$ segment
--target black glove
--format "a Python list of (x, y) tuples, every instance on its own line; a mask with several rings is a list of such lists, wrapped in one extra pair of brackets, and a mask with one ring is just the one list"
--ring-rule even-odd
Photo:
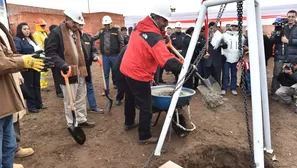
[(227, 49), (228, 47), (227, 43), (224, 42), (221, 46), (223, 49)]
[(69, 65), (66, 63), (65, 63), (59, 68), (63, 71), (64, 75), (65, 73), (66, 75), (69, 70)]

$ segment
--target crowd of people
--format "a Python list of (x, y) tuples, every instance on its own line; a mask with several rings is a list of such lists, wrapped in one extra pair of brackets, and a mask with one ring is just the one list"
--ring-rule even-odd
[[(42, 101), (41, 91), (49, 92), (48, 85), (48, 70), (52, 72), (57, 97), (63, 99), (67, 126), (71, 127), (73, 120), (69, 99), (64, 79), (61, 75), (61, 71), (66, 74), (71, 67), (71, 74), (69, 79), (70, 91), (74, 98), (76, 121), (75, 125), (84, 128), (93, 128), (97, 124), (87, 118), (87, 111), (98, 114), (104, 114), (104, 110), (97, 106), (92, 79), (91, 66), (93, 62), (102, 62), (108, 95), (110, 91), (110, 72), (113, 88), (117, 90), (116, 105), (121, 105), (124, 100), (124, 129), (127, 131), (138, 127), (138, 144), (152, 144), (157, 143), (159, 137), (153, 137), (151, 131), (152, 108), (151, 91), (152, 82), (158, 85), (166, 82), (162, 77), (164, 71), (173, 73), (176, 83), (183, 63), (166, 45), (166, 41), (170, 41), (179, 53), (185, 57), (194, 31), (194, 27), (190, 27), (182, 33), (182, 23), (176, 22), (174, 29), (168, 26), (171, 14), (170, 6), (166, 4), (159, 4), (152, 9), (151, 13), (129, 30), (125, 27), (114, 27), (110, 16), (104, 16), (101, 21), (104, 26), (97, 34), (93, 36), (83, 31), (85, 22), (81, 12), (70, 10), (64, 10), (65, 17), (64, 21), (58, 25), (49, 26), (50, 33), (46, 32), (46, 21), (41, 18), (35, 21), (36, 32), (32, 33), (27, 23), (20, 23), (17, 27), (17, 32), (13, 40), (14, 44), (6, 44), (2, 39), (0, 46), (0, 84), (2, 109), (0, 114), (1, 146), (2, 151), (0, 159), (2, 167), (9, 168), (22, 168), (22, 164), (13, 164), (15, 157), (27, 157), (34, 153), (33, 148), (23, 148), (19, 147), (20, 137), (20, 126), (19, 121), (27, 111), (37, 113), (48, 108)], [(240, 80), (240, 67), (244, 67), (244, 75), (248, 92), (251, 93), (249, 59), (253, 59), (254, 56), (249, 57), (248, 46), (248, 27), (242, 39), (243, 51), (244, 58), (240, 57), (238, 45), (238, 24), (236, 20), (231, 24), (226, 25), (224, 32), (216, 23), (211, 22), (207, 25), (209, 32), (205, 33), (205, 27), (202, 27), (192, 58), (191, 63), (199, 56), (203, 47), (207, 45), (207, 51), (202, 53), (203, 57), (197, 66), (198, 73), (205, 78), (212, 76), (221, 86), (221, 94), (225, 95), (229, 86), (232, 95), (237, 95), (237, 87), (241, 85)], [(266, 61), (274, 54), (274, 70), (271, 91), (271, 95), (274, 100), (283, 100), (287, 105), (291, 103), (296, 94), (297, 82), (297, 40), (296, 11), (292, 10), (287, 13), (287, 23), (283, 23), (277, 19), (275, 23), (276, 28), (271, 37), (264, 35), (265, 57)], [(193, 75), (182, 86), (196, 90), (199, 83), (199, 78)], [(95, 49), (95, 40), (100, 40), (100, 50)], [(139, 122), (135, 121), (137, 107), (139, 111)], [(210, 33), (214, 34), (211, 39), (207, 40)], [(8, 39), (11, 34), (7, 34)], [(86, 101), (88, 100), (89, 108)]]

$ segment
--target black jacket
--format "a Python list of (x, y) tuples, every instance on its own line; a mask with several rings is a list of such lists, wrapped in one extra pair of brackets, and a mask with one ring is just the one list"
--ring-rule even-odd
[(90, 67), (92, 64), (94, 57), (98, 56), (98, 52), (95, 46), (95, 44), (92, 36), (87, 33), (83, 32), (85, 33), (82, 33), (81, 39), (83, 47), (83, 50), (84, 54), (86, 63), (86, 67), (88, 74), (87, 78), (86, 76), (86, 81), (89, 82), (91, 82), (91, 71)]
[(176, 33), (172, 33), (170, 36), (172, 43), (173, 46), (178, 50), (182, 50), (182, 47), (183, 43), (182, 45), (183, 38), (184, 38), (186, 34), (182, 32), (174, 32)]
[[(185, 59), (187, 52), (191, 39), (192, 38), (188, 35), (187, 35), (183, 38), (182, 47), (182, 51), (181, 55), (182, 54)], [(193, 54), (191, 61), (191, 63), (195, 63), (194, 62), (199, 54), (199, 47), (200, 47), (198, 43), (197, 43), (194, 51)]]
[(124, 45), (127, 45), (129, 41), (129, 37), (130, 39), (129, 35), (125, 35), (124, 37), (123, 35), (124, 41)]
[[(284, 29), (284, 35), (288, 38), (289, 42), (288, 44), (284, 44), (284, 52), (285, 62), (290, 62), (295, 58), (297, 58), (297, 24), (294, 25), (294, 26), (290, 28), (287, 25)], [(282, 48), (281, 35), (275, 32), (272, 34), (271, 41), (275, 44), (275, 52), (276, 60), (282, 53)], [(282, 58), (284, 57), (279, 57)]]
[(294, 73), (290, 75), (286, 73), (282, 72), (277, 76), (277, 80), (282, 86), (286, 86), (289, 87), (297, 83), (297, 73)]
[(17, 54), (33, 54), (34, 52), (35, 51), (33, 46), (25, 39), (24, 38), (22, 39), (18, 37), (14, 37), (13, 39), (16, 47), (16, 50)]
[(287, 39), (288, 37), (289, 43), (287, 45), (286, 53), (287, 55), (287, 61), (290, 61), (296, 58), (297, 58), (297, 25), (295, 22), (295, 24), (290, 30), (289, 27), (286, 27), (285, 32)]
[(118, 56), (116, 62), (113, 67), (115, 74), (115, 81), (116, 83), (120, 83), (119, 81), (125, 80), (125, 76), (121, 73), (120, 68), (121, 63), (125, 52), (127, 47), (127, 44), (121, 51)]
[[(59, 71), (60, 71), (62, 66), (67, 62), (65, 62), (64, 53), (64, 46), (62, 34), (60, 26), (54, 28), (50, 33), (45, 44), (45, 54), (47, 57), (51, 57), (52, 61), (54, 62), (55, 68), (56, 69)], [(79, 82), (77, 76), (71, 76), (73, 77), (69, 77), (69, 83), (71, 84)], [(58, 80), (59, 84), (65, 85), (65, 83), (64, 78), (60, 75), (62, 74), (58, 73), (59, 75)], [(82, 45), (83, 50), (85, 50), (84, 47), (84, 45)]]
[[(285, 48), (283, 50), (283, 47), (281, 40), (281, 34), (275, 31), (273, 31), (271, 37), (270, 36), (271, 43), (275, 45), (274, 50), (274, 59), (275, 61), (279, 61), (284, 62), (286, 60), (286, 56), (284, 52), (285, 52)], [(287, 48), (287, 45), (283, 46), (285, 47)]]

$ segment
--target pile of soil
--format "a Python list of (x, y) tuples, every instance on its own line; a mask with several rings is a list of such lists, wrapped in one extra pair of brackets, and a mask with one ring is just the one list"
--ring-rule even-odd
[[(185, 168), (247, 168), (252, 167), (252, 163), (251, 160), (250, 155), (245, 149), (241, 149), (241, 150), (231, 147), (221, 146), (215, 145), (211, 145), (209, 146), (196, 146), (195, 148), (191, 149), (191, 152), (189, 152), (182, 157), (181, 162), (182, 166)], [(274, 168), (269, 162), (271, 161), (266, 160), (266, 163), (265, 168)]]

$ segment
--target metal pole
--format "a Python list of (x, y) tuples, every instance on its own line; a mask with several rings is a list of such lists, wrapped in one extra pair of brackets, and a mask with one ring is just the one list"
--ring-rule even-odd
[(252, 112), (253, 132), (254, 154), (254, 160), (257, 168), (264, 168), (264, 162), (263, 139), (263, 132), (262, 113), (261, 94), (261, 90), (259, 60), (259, 56), (257, 58), (257, 55), (259, 55), (259, 51), (258, 45), (259, 46), (258, 36), (262, 36), (258, 34), (257, 27), (257, 23), (254, 21), (256, 20), (255, 1), (253, 0), (246, 0), (247, 23), (249, 27), (248, 39), (249, 45), (249, 54), (252, 59), (250, 59), (250, 68), (251, 78), (252, 100)]
[[(205, 1), (201, 6), (201, 7), (195, 27), (187, 52), (186, 58), (183, 65), (182, 69), (180, 73), (178, 81), (179, 85), (183, 84), (184, 80), (183, 76), (185, 76), (187, 72), (190, 65), (190, 61), (191, 61), (196, 44), (203, 24), (207, 9), (209, 7), (223, 4), (235, 2), (240, 1), (238, 0), (212, 0), (208, 1)], [(171, 103), (167, 113), (159, 139), (155, 150), (154, 155), (159, 156), (161, 155), (161, 150), (172, 118), (182, 87), (178, 86), (176, 87), (179, 87), (173, 95)]]
[(90, 5), (89, 0), (87, 0), (88, 4), (88, 13), (90, 13)]
[(260, 7), (259, 3), (257, 3), (255, 8), (256, 10), (256, 23), (257, 27), (258, 41), (260, 45), (258, 45), (259, 47), (259, 55), (258, 53), (260, 60), (260, 75), (262, 102), (263, 114), (264, 128), (265, 148), (266, 152), (270, 153), (274, 153), (273, 152), (271, 145), (271, 141), (270, 122), (270, 118), (269, 107), (267, 82), (266, 67), (265, 55), (264, 48), (263, 31), (261, 18), (261, 14)]

